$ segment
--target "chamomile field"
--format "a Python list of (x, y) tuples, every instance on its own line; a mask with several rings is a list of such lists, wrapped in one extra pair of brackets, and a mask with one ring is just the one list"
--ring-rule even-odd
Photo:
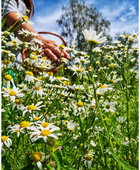
[[(42, 42), (38, 41), (35, 34), (26, 30), (19, 31), (19, 34), (30, 37), (34, 37), (30, 43), (22, 41), (15, 37), (11, 27), (5, 31), (1, 31), (1, 40), (2, 42), (1, 49), (2, 56), (1, 67), (1, 145), (2, 151), (1, 156), (2, 160), (1, 167), (4, 170), (36, 170), (40, 169), (47, 170), (124, 170), (134, 170), (138, 169), (138, 145), (139, 141), (138, 136), (138, 102), (138, 86), (139, 82), (138, 67), (138, 49), (137, 42), (138, 36), (135, 32), (130, 30), (130, 34), (126, 35), (120, 35), (121, 39), (110, 44), (106, 42), (106, 37), (102, 37), (102, 33), (97, 34), (95, 30), (83, 30), (84, 39), (90, 43), (85, 49), (89, 49), (90, 52), (76, 51), (74, 47), (66, 47), (62, 44), (58, 48), (62, 50), (69, 50), (70, 61), (60, 56), (57, 63), (45, 58), (41, 54), (42, 50), (41, 46)], [(25, 59), (21, 64), (15, 63), (16, 56), (21, 50), (24, 51)], [(23, 22), (28, 22), (27, 18), (23, 17)]]

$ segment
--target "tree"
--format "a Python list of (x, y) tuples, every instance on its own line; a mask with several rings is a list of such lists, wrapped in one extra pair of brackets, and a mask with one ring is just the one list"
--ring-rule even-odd
[(106, 20), (103, 18), (102, 13), (99, 12), (94, 6), (90, 4), (86, 4), (84, 0), (69, 0), (69, 4), (65, 7), (63, 5), (62, 9), (63, 13), (61, 17), (57, 22), (61, 29), (61, 36), (65, 38), (68, 45), (69, 46), (75, 44), (77, 50), (85, 50), (87, 51), (85, 47), (87, 47), (87, 41), (85, 41), (85, 39), (82, 33), (82, 30), (91, 28), (97, 31), (97, 33), (103, 31), (103, 35), (108, 37), (108, 40), (111, 40), (111, 38), (107, 33), (109, 30), (110, 22)]

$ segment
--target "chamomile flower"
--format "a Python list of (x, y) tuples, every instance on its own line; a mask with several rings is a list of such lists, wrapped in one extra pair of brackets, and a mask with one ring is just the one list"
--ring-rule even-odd
[(33, 72), (29, 71), (26, 71), (26, 75), (25, 80), (29, 82), (30, 84), (30, 82), (34, 82), (34, 79)]
[(33, 94), (34, 98), (37, 94), (37, 96), (41, 96), (41, 98), (44, 93), (43, 90), (41, 86), (36, 86), (38, 85), (34, 86), (32, 90), (33, 90)]
[(85, 155), (85, 158), (84, 163), (86, 167), (90, 169), (92, 165), (93, 159), (93, 154), (91, 153), (89, 153)]
[(94, 109), (96, 105), (96, 102), (94, 98), (90, 101), (92, 102), (89, 104), (89, 108), (92, 109)]
[(30, 21), (29, 20), (28, 16), (24, 15), (23, 15), (20, 13), (16, 13), (17, 17), (17, 19), (20, 18), (22, 18), (22, 24), (27, 23), (32, 24), (30, 25), (34, 25), (34, 23)]
[(10, 147), (12, 144), (12, 140), (7, 136), (1, 136), (2, 144), (1, 142), (1, 146), (2, 148), (5, 144), (7, 146), (5, 147)]
[(5, 91), (2, 91), (4, 97), (9, 97), (12, 102), (15, 102), (15, 98), (18, 97), (22, 97), (25, 95), (20, 92), (23, 90), (20, 90), (16, 87), (14, 86), (12, 89), (8, 88), (4, 88), (3, 86), (4, 90)]
[(77, 124), (72, 121), (67, 121), (67, 128), (71, 131), (73, 131), (75, 128)]
[(24, 133), (23, 127), (21, 131), (20, 126), (20, 124), (17, 125), (13, 125), (15, 126), (10, 125), (8, 128), (9, 129), (8, 133), (17, 133), (17, 137), (21, 136), (20, 135), (20, 133)]
[(38, 102), (35, 106), (34, 104), (30, 105), (29, 104), (26, 108), (25, 106), (25, 110), (23, 112), (23, 116), (24, 116), (26, 112), (32, 113), (34, 111), (38, 111), (36, 110), (40, 111), (41, 109), (39, 108), (44, 107), (45, 107), (45, 105), (41, 105), (42, 103), (42, 101)]
[(7, 87), (10, 87), (10, 81), (14, 87), (15, 86), (14, 83), (12, 76), (10, 74), (6, 74), (8, 75), (5, 75), (3, 81), (3, 85), (7, 85)]
[(96, 94), (99, 95), (104, 95), (104, 93), (108, 90), (112, 90), (112, 88), (105, 84), (103, 85), (102, 83), (100, 86), (99, 84), (99, 88), (96, 90)]
[(97, 146), (93, 140), (91, 140), (90, 143), (93, 147), (96, 147)]
[(102, 51), (100, 47), (96, 47), (91, 51), (99, 53), (102, 52)]
[(82, 77), (82, 76), (87, 74), (88, 72), (89, 71), (85, 71), (85, 68), (78, 65), (78, 66), (73, 65), (71, 68), (72, 71), (74, 71), (73, 76), (75, 73), (78, 77), (78, 74), (81, 79)]
[(41, 152), (34, 152), (32, 156), (34, 162), (36, 162), (37, 166), (40, 170), (42, 170), (42, 166), (41, 162), (43, 162), (46, 158), (45, 159), (45, 154)]
[(87, 40), (90, 42), (88, 43), (95, 44), (103, 43), (108, 39), (105, 37), (100, 38), (103, 33), (104, 32), (102, 32), (97, 35), (96, 36), (96, 31), (95, 31), (91, 29), (89, 30), (86, 29), (82, 31), (82, 32)]
[[(23, 110), (24, 106), (21, 101), (21, 100), (17, 98), (18, 99), (15, 99), (12, 109), (13, 111), (16, 107), (17, 110)], [(21, 89), (21, 91), (22, 91), (22, 90)]]
[(37, 43), (39, 45), (43, 45), (45, 44), (41, 42), (43, 41), (36, 39), (38, 38), (33, 38), (30, 43), (32, 44), (30, 45), (33, 45)]
[(108, 111), (113, 112), (115, 112), (115, 102), (107, 102), (109, 101), (103, 103), (104, 109), (102, 109), (106, 111), (104, 112), (110, 112)]
[(82, 111), (83, 112), (85, 112), (84, 103), (80, 101), (76, 103), (76, 107), (79, 113)]
[(32, 120), (33, 124), (37, 124), (38, 126), (38, 123), (41, 123), (40, 119), (41, 119), (43, 115), (39, 116), (39, 113), (35, 114), (34, 114), (30, 116), (29, 117), (31, 122)]
[(31, 51), (32, 49), (35, 53), (36, 51), (36, 54), (38, 54), (42, 52), (43, 50), (43, 48), (41, 47), (39, 47), (38, 43), (37, 45), (31, 46)]
[(59, 138), (56, 136), (62, 135), (59, 133), (53, 133), (54, 131), (59, 130), (60, 130), (60, 128), (55, 126), (56, 127), (51, 127), (53, 126), (49, 124), (46, 128), (44, 128), (41, 126), (40, 125), (40, 129), (34, 128), (32, 128), (32, 131), (30, 137), (32, 141), (33, 142), (39, 139), (43, 138), (44, 142), (47, 142), (47, 138), (49, 137), (57, 139)]
[(19, 36), (20, 34), (25, 36), (25, 37), (29, 36), (33, 36), (33, 37), (37, 36), (37, 33), (31, 32), (27, 31), (29, 30), (24, 30), (23, 27), (21, 31), (20, 29), (18, 32)]
[(131, 33), (130, 31), (132, 37), (136, 38), (137, 40), (139, 32), (135, 33), (135, 31), (133, 29)]
[(81, 63), (82, 65), (90, 63), (91, 62), (87, 59), (86, 59), (82, 56), (79, 58), (75, 58), (75, 63)]

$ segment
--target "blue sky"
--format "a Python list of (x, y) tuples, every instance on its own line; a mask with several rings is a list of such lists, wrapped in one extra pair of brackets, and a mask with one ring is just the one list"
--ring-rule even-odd
[[(114, 38), (116, 34), (117, 33), (118, 33), (122, 34), (124, 31), (128, 33), (133, 30), (136, 32), (139, 31), (139, 20), (138, 16), (139, 8), (138, 0), (86, 0), (84, 1), (88, 4), (93, 4), (99, 12), (102, 12), (105, 19), (111, 22), (111, 25), (109, 34)], [(60, 35), (61, 31), (56, 21), (58, 18), (59, 20), (62, 13), (62, 6), (66, 6), (68, 4), (69, 0), (34, 0), (35, 10), (35, 14), (32, 20), (34, 23), (34, 29), (37, 31), (47, 31), (54, 32)], [(57, 43), (61, 44), (61, 41), (54, 37), (53, 38)], [(49, 36), (45, 38), (48, 38), (53, 39), (51, 38), (53, 37)]]

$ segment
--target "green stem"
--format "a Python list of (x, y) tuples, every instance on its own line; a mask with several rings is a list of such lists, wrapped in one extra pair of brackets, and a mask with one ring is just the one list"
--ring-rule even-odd
[(127, 114), (127, 128), (129, 141), (130, 143), (129, 144), (131, 152), (132, 158), (132, 162), (134, 167), (134, 158), (133, 149), (131, 145), (131, 141), (130, 130), (130, 119), (129, 106), (129, 98), (128, 94), (127, 81), (126, 82), (126, 96), (127, 102), (126, 106)]

